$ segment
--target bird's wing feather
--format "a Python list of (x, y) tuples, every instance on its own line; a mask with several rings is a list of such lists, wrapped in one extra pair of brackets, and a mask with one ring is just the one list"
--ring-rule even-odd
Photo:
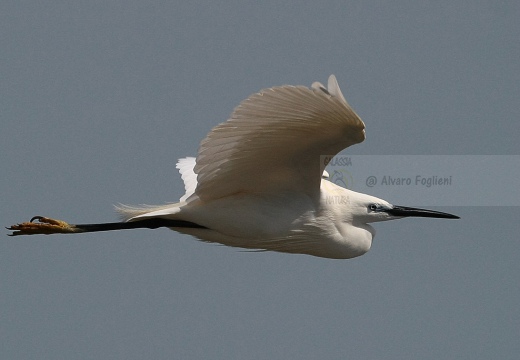
[(283, 86), (266, 89), (247, 98), (233, 112), (230, 119), (214, 128), (200, 144), (194, 172), (197, 176), (196, 196), (203, 200), (215, 199), (238, 193), (262, 193), (287, 189), (302, 192), (315, 197), (319, 192), (321, 177), (326, 165), (323, 160), (323, 155), (335, 155), (345, 147), (364, 141), (364, 123), (348, 104), (344, 98), (334, 76), (330, 76), (328, 89), (315, 82), (311, 88), (300, 86)]
[(197, 176), (194, 172), (194, 167), (196, 163), (196, 159), (193, 157), (187, 157), (179, 159), (176, 166), (180, 173), (184, 183), (185, 189), (185, 194), (180, 199), (181, 202), (184, 201), (194, 193), (197, 185)]

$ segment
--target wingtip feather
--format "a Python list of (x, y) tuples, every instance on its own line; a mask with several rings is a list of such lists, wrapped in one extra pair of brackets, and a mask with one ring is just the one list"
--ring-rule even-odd
[(328, 90), (330, 94), (340, 99), (344, 102), (348, 104), (345, 98), (342, 93), (336, 78), (332, 73), (329, 77), (328, 82)]

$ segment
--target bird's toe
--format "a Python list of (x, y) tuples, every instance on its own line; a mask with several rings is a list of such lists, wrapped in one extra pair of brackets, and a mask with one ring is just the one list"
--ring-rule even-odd
[[(14, 225), (7, 227), (7, 229), (13, 231), (9, 236), (43, 234), (70, 233), (75, 232), (73, 224), (71, 225), (64, 221), (45, 217), (41, 216), (34, 216), (29, 222), (25, 222)], [(39, 222), (34, 222), (37, 220)]]

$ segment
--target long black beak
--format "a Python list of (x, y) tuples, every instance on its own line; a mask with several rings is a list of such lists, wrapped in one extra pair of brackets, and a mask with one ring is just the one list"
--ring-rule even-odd
[(461, 217), (451, 214), (430, 210), (395, 205), (392, 209), (385, 211), (390, 215), (402, 217), (422, 217), (441, 218), (454, 219), (458, 219)]

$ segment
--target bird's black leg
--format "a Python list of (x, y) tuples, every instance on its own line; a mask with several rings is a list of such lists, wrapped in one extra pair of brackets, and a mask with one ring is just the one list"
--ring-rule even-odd
[(151, 218), (140, 220), (125, 222), (104, 223), (92, 224), (70, 224), (64, 221), (40, 216), (35, 216), (28, 222), (17, 224), (7, 228), (14, 232), (8, 236), (43, 234), (66, 234), (92, 232), (108, 231), (129, 229), (144, 228), (156, 229), (160, 227), (181, 228), (193, 228), (206, 229), (208, 228), (192, 222), (181, 220), (158, 218)]

